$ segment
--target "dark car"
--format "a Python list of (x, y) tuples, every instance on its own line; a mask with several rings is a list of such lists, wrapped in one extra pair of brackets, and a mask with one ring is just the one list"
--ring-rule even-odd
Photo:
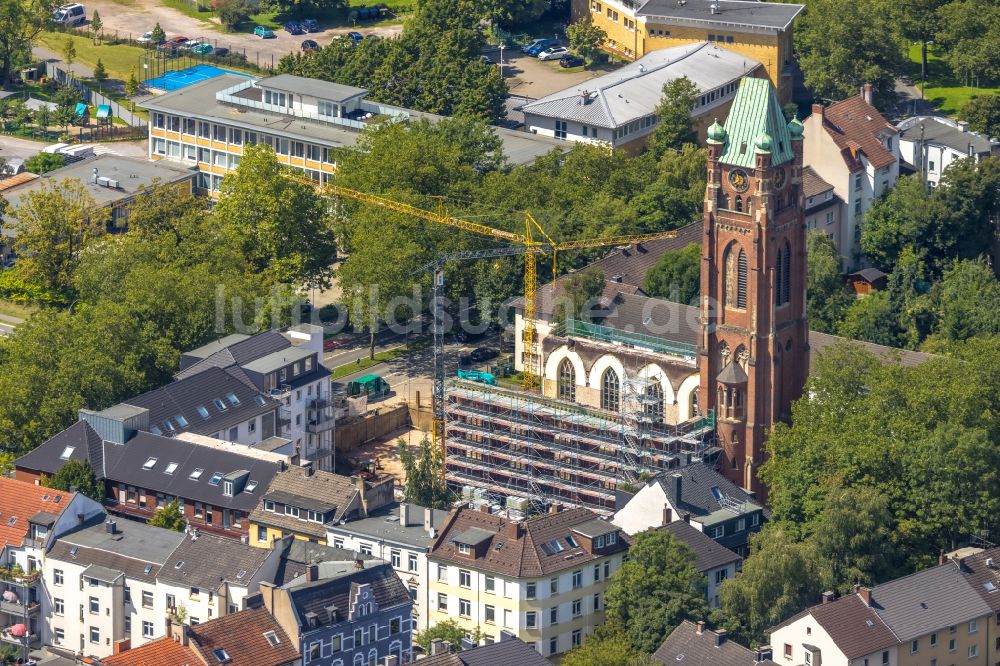
[(176, 57), (180, 54), (180, 50), (176, 43), (166, 42), (156, 46), (157, 50), (167, 57)]
[(211, 55), (218, 57), (224, 57), (229, 55), (230, 51), (228, 48), (222, 47), (218, 47), (213, 50)]
[(310, 33), (314, 33), (319, 31), (319, 22), (315, 19), (304, 19), (301, 24), (303, 29)]
[(469, 354), (469, 358), (474, 362), (482, 362), (490, 360), (498, 356), (499, 354), (496, 350), (486, 347), (478, 347)]
[(578, 56), (571, 54), (566, 54), (559, 61), (560, 68), (570, 68), (583, 66), (585, 63), (584, 59)]
[(284, 24), (284, 29), (291, 34), (296, 35), (303, 34), (305, 31), (302, 26), (298, 22), (294, 21), (289, 21)]
[(302, 42), (301, 47), (302, 51), (319, 51), (319, 46), (317, 42), (311, 39), (307, 39)]
[(356, 31), (352, 31), (348, 33), (347, 32), (347, 36), (356, 42), (359, 42), (364, 39), (364, 35)]

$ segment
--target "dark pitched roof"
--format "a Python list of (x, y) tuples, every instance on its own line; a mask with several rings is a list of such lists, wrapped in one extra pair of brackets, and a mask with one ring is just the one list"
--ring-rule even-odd
[(373, 555), (366, 555), (362, 553), (295, 538), (289, 535), (277, 543), (274, 547), (282, 549), (277, 570), (273, 579), (275, 585), (285, 585), (305, 574), (306, 564), (324, 562), (353, 562), (360, 557), (364, 562), (378, 559)]
[[(507, 532), (509, 520), (503, 517), (463, 507), (458, 509), (449, 516), (431, 547), (430, 556), (457, 564), (475, 565), (479, 569), (516, 577), (535, 577), (578, 566), (610, 554), (626, 550), (629, 546), (621, 531), (614, 547), (605, 548), (601, 554), (589, 554), (581, 547), (570, 544), (565, 538), (572, 535), (574, 526), (585, 524), (597, 517), (587, 508), (575, 508), (522, 521), (516, 538)], [(472, 528), (492, 533), (485, 557), (477, 558), (474, 563), (467, 557), (459, 555), (453, 537), (457, 534), (468, 533)], [(580, 555), (567, 560), (566, 555), (579, 552)], [(555, 548), (543, 545), (558, 542)]]
[[(190, 643), (195, 646), (209, 664), (218, 662), (213, 653), (218, 649), (224, 649), (231, 659), (226, 665), (233, 666), (280, 666), (298, 659), (298, 647), (266, 609), (256, 608), (231, 614), (188, 628)], [(273, 632), (276, 644), (272, 644), (264, 634)]]
[(210, 435), (247, 421), (259, 415), (276, 410), (280, 406), (278, 402), (266, 396), (225, 369), (212, 367), (175, 381), (162, 387), (127, 400), (125, 404), (148, 409), (150, 430), (155, 433), (170, 436), (179, 432), (189, 431), (201, 434)]
[(994, 612), (1000, 612), (1000, 546), (961, 559), (959, 563), (959, 570), (963, 573), (966, 580)]
[(795, 615), (768, 630), (769, 634), (810, 614), (826, 632), (848, 659), (853, 659), (876, 652), (897, 644), (899, 640), (890, 628), (882, 619), (874, 608), (868, 606), (856, 592), (834, 601), (814, 606)]
[(873, 267), (867, 267), (849, 274), (848, 277), (858, 277), (865, 280), (870, 283), (874, 283), (887, 277), (885, 273), (878, 269)]
[(889, 626), (900, 641), (907, 641), (935, 630), (965, 622), (992, 613), (990, 606), (965, 580), (956, 563), (947, 562), (877, 586), (872, 589), (872, 603), (880, 618)]
[(224, 582), (235, 586), (246, 587), (271, 553), (270, 549), (258, 548), (236, 541), (202, 533), (196, 539), (186, 538), (168, 558), (156, 580), (184, 586), (216, 591)]
[(880, 113), (877, 109), (858, 95), (836, 103), (826, 108), (823, 117), (823, 127), (840, 149), (849, 168), (854, 172), (862, 168), (858, 155), (859, 151), (865, 155), (874, 168), (880, 168), (893, 164), (897, 159), (883, 144), (877, 135), (885, 133), (894, 134), (899, 132)]
[(683, 520), (679, 520), (656, 529), (662, 529), (671, 533), (679, 540), (687, 544), (693, 551), (696, 559), (695, 563), (697, 570), (703, 573), (742, 560), (738, 554), (721, 545), (713, 539)]
[[(68, 460), (75, 460), (81, 462), (89, 462), (99, 477), (101, 472), (103, 455), (101, 438), (87, 422), (81, 420), (68, 427), (31, 451), (16, 460), (16, 467), (25, 469), (53, 474)], [(72, 448), (68, 458), (64, 458), (62, 454)]]
[(758, 653), (723, 637), (720, 644), (718, 633), (707, 629), (698, 632), (696, 624), (688, 620), (684, 620), (667, 637), (653, 655), (655, 661), (673, 666), (753, 666), (757, 664), (764, 666), (776, 666), (772, 660), (759, 660)]
[(121, 572), (130, 578), (154, 584), (162, 566), (169, 560), (170, 555), (185, 538), (184, 534), (161, 528), (153, 527), (137, 521), (116, 520), (117, 533), (113, 535), (106, 531), (103, 516), (99, 516), (73, 531), (58, 538), (47, 555), (48, 559), (75, 563), (79, 565), (96, 567), (98, 573)]
[[(661, 487), (675, 510), (690, 513), (694, 516), (704, 516), (725, 508), (724, 502), (732, 501), (747, 505), (748, 510), (761, 507), (760, 502), (744, 489), (735, 484), (709, 465), (697, 463), (659, 474), (655, 480)], [(680, 477), (680, 493), (678, 498), (676, 477)]]
[(495, 643), (481, 646), (459, 652), (453, 652), (435, 655), (420, 661), (421, 666), (551, 666), (552, 662), (541, 655), (536, 650), (517, 638), (511, 638)]
[(802, 170), (802, 192), (804, 197), (808, 198), (833, 190), (833, 186), (821, 178), (811, 166), (805, 166)]
[(338, 618), (338, 623), (346, 617), (346, 611), (349, 607), (350, 594), (354, 585), (370, 584), (375, 603), (383, 610), (402, 605), (412, 604), (412, 600), (403, 582), (388, 563), (381, 562), (376, 564), (374, 562), (361, 569), (356, 569), (352, 562), (346, 570), (327, 577), (323, 569), (336, 569), (325, 563), (319, 563), (320, 579), (309, 583), (303, 576), (287, 584), (292, 605), (299, 618), (300, 626), (309, 626), (304, 616), (308, 613), (316, 613), (322, 624), (329, 624), (329, 616), (325, 610), (332, 605), (340, 609), (343, 616)]
[(254, 360), (292, 346), (290, 341), (277, 330), (270, 330), (241, 339), (231, 336), (183, 354), (182, 370), (175, 376), (179, 378), (197, 373), (208, 367), (228, 367), (232, 365), (242, 366)]
[[(249, 513), (257, 504), (263, 491), (279, 471), (279, 464), (234, 452), (139, 431), (125, 446), (105, 442), (106, 478), (189, 500), (210, 503), (215, 506), (236, 509)], [(216, 473), (225, 475), (242, 470), (249, 471), (248, 480), (257, 481), (257, 488), (251, 492), (244, 490), (231, 497), (224, 495), (224, 484), (218, 481), (214, 486), (210, 482)], [(171, 475), (164, 472), (171, 463), (178, 464)], [(156, 462), (148, 469), (143, 466), (154, 457)], [(197, 479), (191, 477), (198, 469), (203, 470)]]

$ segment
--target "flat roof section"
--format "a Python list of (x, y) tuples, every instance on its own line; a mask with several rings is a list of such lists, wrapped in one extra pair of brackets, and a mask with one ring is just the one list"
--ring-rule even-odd
[(694, 24), (736, 26), (752, 29), (774, 31), (786, 30), (800, 12), (804, 9), (804, 5), (775, 2), (764, 2), (753, 0), (685, 0), (681, 2), (677, 0), (648, 0), (637, 12), (638, 16), (661, 18), (666, 18), (677, 24)]
[(368, 89), (288, 74), (281, 74), (256, 81), (258, 87), (307, 95), (335, 102), (344, 102), (368, 94)]

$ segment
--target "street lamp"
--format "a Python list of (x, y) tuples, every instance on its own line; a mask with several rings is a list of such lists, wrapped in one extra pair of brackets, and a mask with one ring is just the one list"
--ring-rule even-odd
[(503, 68), (504, 64), (503, 57), (503, 52), (505, 48), (505, 43), (501, 42), (499, 45), (499, 62), (498, 64), (502, 80), (504, 77), (504, 72)]

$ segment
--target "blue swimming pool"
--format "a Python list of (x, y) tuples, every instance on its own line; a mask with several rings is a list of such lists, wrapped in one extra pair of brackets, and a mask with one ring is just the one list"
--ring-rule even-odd
[(206, 64), (200, 64), (187, 69), (166, 72), (160, 76), (144, 81), (147, 86), (167, 91), (174, 91), (194, 84), (199, 82), (226, 74), (235, 74), (243, 76), (250, 76), (239, 72), (235, 72)]

